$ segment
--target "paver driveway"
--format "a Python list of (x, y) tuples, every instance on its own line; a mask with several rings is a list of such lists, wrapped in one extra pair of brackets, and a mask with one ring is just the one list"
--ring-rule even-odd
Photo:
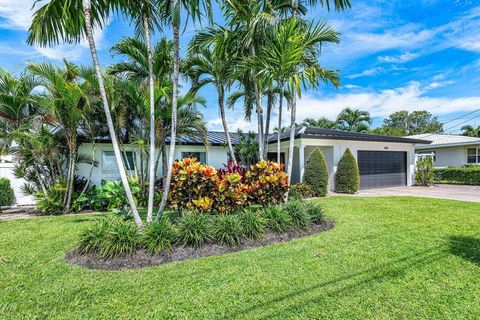
[[(410, 196), (434, 198), (466, 201), (473, 202), (480, 202), (480, 186), (451, 185), (443, 184), (427, 187), (421, 187), (417, 186), (407, 187), (396, 187), (375, 189), (363, 190), (359, 191), (355, 196), (370, 196), (374, 197), (383, 196)], [(340, 195), (336, 193), (332, 195)]]

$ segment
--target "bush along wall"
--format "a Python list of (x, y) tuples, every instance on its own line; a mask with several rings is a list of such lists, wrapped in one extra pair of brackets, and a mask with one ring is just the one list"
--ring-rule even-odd
[(328, 192), (328, 166), (322, 151), (317, 147), (313, 152), (311, 152), (307, 160), (304, 173), (303, 182), (308, 185), (312, 187), (315, 196), (320, 197), (324, 197)]
[(14, 201), (15, 198), (13, 189), (11, 188), (10, 181), (6, 178), (0, 178), (0, 211), (2, 206), (9, 206), (13, 205)]
[(434, 181), (433, 160), (432, 158), (425, 158), (417, 161), (416, 165), (416, 169), (415, 176), (416, 184), (422, 186), (427, 186), (432, 185)]
[(360, 184), (360, 177), (359, 170), (356, 159), (348, 148), (347, 148), (343, 155), (338, 163), (336, 175), (335, 174), (336, 191), (342, 193), (347, 193), (351, 194), (355, 193), (359, 190)]
[(480, 167), (470, 166), (469, 167), (455, 168), (434, 169), (433, 171), (436, 183), (463, 184), (466, 185), (480, 185)]

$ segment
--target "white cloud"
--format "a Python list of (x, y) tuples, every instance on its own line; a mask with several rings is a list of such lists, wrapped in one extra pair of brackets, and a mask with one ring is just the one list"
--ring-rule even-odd
[(357, 89), (361, 88), (361, 86), (350, 84), (348, 84), (343, 86), (347, 89)]
[(354, 79), (356, 78), (372, 76), (377, 75), (386, 71), (385, 70), (383, 67), (375, 67), (373, 68), (367, 69), (359, 73), (353, 74), (346, 76), (346, 78)]
[(419, 55), (418, 53), (414, 53), (409, 52), (395, 56), (382, 56), (378, 57), (378, 60), (382, 62), (395, 63), (403, 63), (414, 59), (418, 57)]

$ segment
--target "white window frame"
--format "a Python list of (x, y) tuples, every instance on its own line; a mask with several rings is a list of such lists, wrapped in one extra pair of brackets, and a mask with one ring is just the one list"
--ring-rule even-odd
[[(467, 147), (466, 153), (467, 161), (466, 161), (468, 165), (479, 165), (480, 163), (479, 159), (480, 157), (480, 147)], [(469, 149), (474, 149), (476, 150), (475, 157), (475, 162), (469, 162)]]
[[(102, 169), (102, 173), (112, 174), (113, 173), (119, 173), (118, 167), (115, 156), (114, 151), (108, 150), (103, 150), (101, 156)], [(125, 155), (122, 151), (122, 155), (127, 172), (128, 171), (134, 171), (135, 169), (135, 153), (132, 151), (125, 151)], [(115, 164), (114, 168), (105, 168), (105, 164), (104, 157), (107, 153), (108, 155), (113, 157), (113, 160)], [(130, 154), (132, 158), (133, 157), (134, 166), (132, 169), (130, 166), (130, 162), (129, 164), (128, 157)]]
[(204, 161), (201, 160), (203, 159), (196, 159), (200, 162), (204, 164), (207, 164), (207, 152), (203, 151), (181, 151), (181, 158), (183, 159), (187, 157), (191, 157), (192, 154), (197, 153), (200, 155), (199, 158), (201, 158), (201, 153), (202, 154), (204, 155)]

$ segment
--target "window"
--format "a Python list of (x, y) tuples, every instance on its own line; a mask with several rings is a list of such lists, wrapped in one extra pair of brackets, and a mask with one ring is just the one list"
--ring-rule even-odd
[[(114, 152), (112, 151), (103, 151), (102, 156), (102, 172), (107, 173), (116, 173), (118, 172), (118, 168), (117, 163)], [(131, 171), (134, 170), (135, 166), (135, 160), (134, 153), (130, 151), (129, 151), (122, 153), (124, 162), (127, 170)]]
[(206, 152), (182, 152), (182, 159), (185, 158), (195, 158), (200, 162), (204, 164), (206, 164)]
[(480, 148), (468, 148), (467, 151), (467, 163), (470, 164), (480, 164)]

